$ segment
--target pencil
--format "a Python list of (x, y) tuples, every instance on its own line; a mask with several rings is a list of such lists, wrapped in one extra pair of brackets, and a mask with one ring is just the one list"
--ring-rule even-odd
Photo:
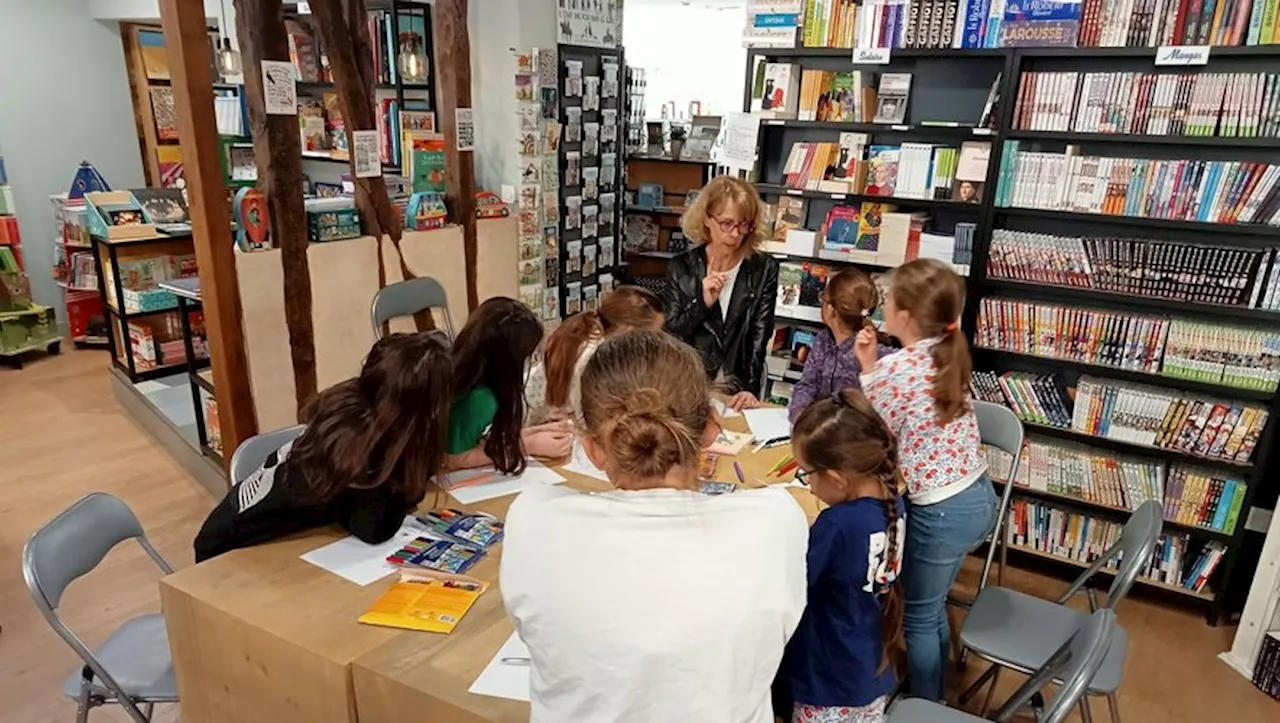
[(772, 475), (778, 472), (793, 460), (793, 456), (791, 454), (787, 454), (768, 471), (768, 474)]
[(734, 460), (733, 466), (736, 474), (740, 482), (744, 486), (746, 486), (747, 482), (742, 468), (738, 462)]

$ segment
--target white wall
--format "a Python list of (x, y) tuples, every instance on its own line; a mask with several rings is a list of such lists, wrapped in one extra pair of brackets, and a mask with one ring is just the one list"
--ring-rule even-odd
[(144, 179), (118, 24), (98, 22), (89, 15), (86, 0), (0, 0), (0, 144), (17, 207), (27, 269), (36, 302), (58, 308), (60, 322), (65, 322), (61, 291), (50, 278), (55, 228), (49, 195), (66, 192), (80, 161), (87, 160), (94, 164), (113, 188), (141, 188)]
[(674, 100), (678, 114), (687, 114), (690, 101), (701, 101), (703, 114), (712, 115), (741, 111), (746, 53), (741, 43), (746, 0), (691, 0), (689, 4), (672, 0), (627, 0), (624, 10), (623, 35), (627, 65), (644, 68), (647, 84), (645, 99), (647, 118), (659, 118), (663, 103)]

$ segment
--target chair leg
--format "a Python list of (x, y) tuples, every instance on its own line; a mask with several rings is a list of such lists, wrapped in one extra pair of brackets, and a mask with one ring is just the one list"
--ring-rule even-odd
[(1120, 723), (1120, 715), (1117, 692), (1113, 691), (1107, 695), (1111, 723)]
[(79, 696), (77, 700), (77, 708), (76, 719), (77, 723), (87, 723), (90, 708), (89, 689), (86, 683), (82, 682)]
[(959, 699), (959, 704), (963, 706), (981, 689), (982, 685), (992, 678), (998, 672), (999, 666), (992, 664), (971, 686), (962, 693)]
[(998, 682), (999, 676), (1001, 669), (997, 666), (993, 675), (981, 708), (978, 714), (982, 717), (986, 717), (992, 701)]
[(153, 718), (153, 713), (154, 703), (148, 702), (141, 704), (140, 708), (143, 714), (149, 722)]
[(1081, 696), (1078, 705), (1083, 723), (1092, 723), (1091, 711), (1089, 705), (1088, 694)]

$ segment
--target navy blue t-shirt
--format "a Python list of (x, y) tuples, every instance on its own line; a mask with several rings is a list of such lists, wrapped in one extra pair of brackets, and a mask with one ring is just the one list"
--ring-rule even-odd
[(787, 648), (783, 661), (794, 702), (817, 706), (863, 706), (892, 691), (896, 681), (891, 667), (880, 671), (883, 658), (880, 594), (899, 574), (906, 533), (905, 512), (901, 499), (895, 502), (898, 510), (897, 559), (888, 561), (887, 521), (882, 500), (862, 498), (833, 506), (822, 512), (811, 527), (808, 554), (808, 602), (798, 627)]

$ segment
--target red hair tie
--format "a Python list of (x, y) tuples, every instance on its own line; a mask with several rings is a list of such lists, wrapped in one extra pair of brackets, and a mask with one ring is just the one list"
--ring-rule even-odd
[(959, 326), (958, 322), (953, 322), (949, 324), (945, 328), (945, 332), (949, 332), (957, 330)]

